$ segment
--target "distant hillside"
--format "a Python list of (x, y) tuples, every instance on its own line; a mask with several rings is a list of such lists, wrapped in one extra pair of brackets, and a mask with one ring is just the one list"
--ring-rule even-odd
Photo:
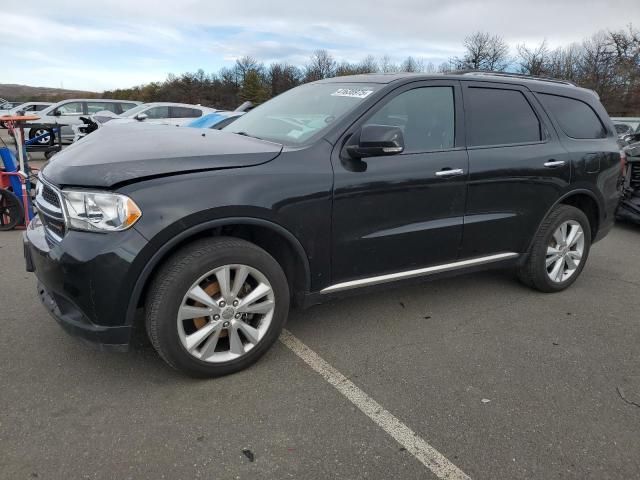
[(58, 101), (70, 98), (92, 98), (101, 97), (102, 93), (94, 92), (44, 87), (34, 87), (25, 85), (11, 84), (0, 84), (0, 98), (4, 98), (13, 101)]

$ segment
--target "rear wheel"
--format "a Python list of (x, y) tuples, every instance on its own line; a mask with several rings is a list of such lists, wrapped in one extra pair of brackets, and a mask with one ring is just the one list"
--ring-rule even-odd
[(0, 231), (11, 230), (23, 222), (23, 214), (22, 205), (17, 196), (8, 190), (4, 189), (0, 189)]
[(285, 275), (280, 266), (269, 254), (255, 245), (241, 239), (222, 237), (198, 241), (185, 247), (168, 260), (158, 273), (150, 288), (146, 303), (146, 322), (150, 340), (160, 355), (168, 364), (193, 376), (212, 377), (228, 374), (244, 369), (258, 360), (277, 339), (287, 319), (289, 307), (289, 289)]
[(567, 205), (560, 205), (550, 213), (541, 226), (535, 237), (527, 262), (519, 270), (519, 277), (525, 284), (544, 292), (555, 292), (563, 290), (570, 286), (580, 274), (586, 263), (590, 249), (591, 241), (591, 233), (590, 224), (585, 214), (577, 208)]

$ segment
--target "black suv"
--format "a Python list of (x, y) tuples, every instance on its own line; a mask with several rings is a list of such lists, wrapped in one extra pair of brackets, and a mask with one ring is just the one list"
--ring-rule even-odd
[(396, 281), (438, 276), (491, 267), (516, 267), (523, 282), (543, 292), (558, 292), (573, 283), (585, 266), (591, 244), (610, 232), (618, 199), (621, 161), (614, 127), (594, 93), (565, 82), (494, 74), (417, 75), (412, 74), (370, 75), (326, 79), (299, 87), (270, 100), (219, 131), (157, 125), (115, 126), (103, 128), (55, 156), (42, 172), (37, 191), (38, 214), (25, 234), (26, 269), (37, 274), (41, 299), (64, 329), (106, 347), (127, 349), (137, 312), (142, 308), (150, 341), (167, 363), (192, 375), (213, 376), (235, 372), (255, 362), (276, 341), (292, 305), (307, 306), (346, 292)]

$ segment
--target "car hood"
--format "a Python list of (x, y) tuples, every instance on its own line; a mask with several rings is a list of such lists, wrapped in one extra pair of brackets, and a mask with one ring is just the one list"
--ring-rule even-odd
[(257, 165), (271, 160), (278, 156), (282, 149), (282, 145), (236, 134), (214, 130), (203, 130), (161, 125), (127, 124), (101, 128), (54, 156), (42, 173), (47, 180), (57, 185), (110, 188), (122, 183), (129, 183), (147, 178), (191, 172)]

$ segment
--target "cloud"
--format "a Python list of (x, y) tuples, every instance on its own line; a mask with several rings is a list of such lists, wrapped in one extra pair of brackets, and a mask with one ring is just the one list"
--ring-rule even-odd
[[(304, 2), (289, 0), (217, 0), (184, 0), (177, 2), (150, 0), (117, 0), (79, 3), (73, 0), (59, 0), (43, 17), (41, 5), (29, 2), (5, 0), (0, 8), (4, 25), (16, 26), (0, 45), (0, 56), (6, 59), (8, 52), (23, 51), (31, 52), (20, 67), (3, 76), (32, 84), (44, 65), (63, 68), (67, 63), (76, 88), (112, 88), (157, 79), (152, 77), (171, 71), (178, 73), (199, 68), (211, 71), (230, 64), (239, 56), (250, 55), (267, 62), (276, 60), (302, 64), (316, 48), (326, 48), (339, 60), (357, 61), (369, 54), (377, 56), (388, 55), (397, 62), (408, 55), (437, 63), (462, 53), (462, 39), (478, 29), (502, 35), (513, 48), (520, 43), (535, 44), (545, 39), (551, 47), (578, 41), (600, 30), (623, 28), (632, 18), (640, 18), (640, 3), (636, 0), (612, 0), (605, 2), (590, 0), (539, 0), (535, 1), (499, 0), (396, 0), (392, 2), (376, 0)], [(64, 69), (55, 72), (65, 76)]]

